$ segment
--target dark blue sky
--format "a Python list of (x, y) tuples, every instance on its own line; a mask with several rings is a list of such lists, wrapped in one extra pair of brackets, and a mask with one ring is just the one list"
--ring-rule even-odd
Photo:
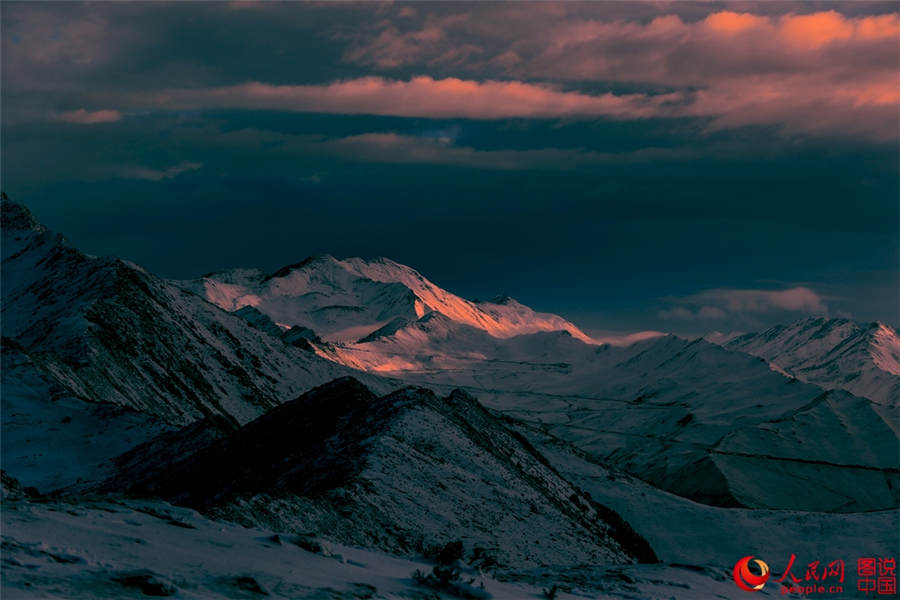
[(235, 3), (145, 4), (2, 3), (2, 7), (3, 71), (2, 177), (4, 190), (88, 253), (122, 255), (165, 277), (185, 278), (236, 265), (274, 269), (313, 254), (386, 256), (416, 268), (439, 285), (472, 299), (508, 294), (540, 310), (561, 313), (587, 329), (623, 332), (650, 328), (687, 333), (754, 329), (815, 313), (898, 323), (900, 196), (898, 173), (899, 20), (895, 4), (674, 3), (664, 10), (657, 3), (316, 5)]

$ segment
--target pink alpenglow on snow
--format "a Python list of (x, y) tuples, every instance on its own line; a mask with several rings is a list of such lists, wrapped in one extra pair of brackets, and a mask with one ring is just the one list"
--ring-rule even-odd
[(366, 260), (360, 258), (338, 259), (323, 255), (283, 269), (269, 276), (254, 270), (238, 270), (212, 275), (186, 284), (218, 306), (231, 311), (252, 305), (276, 322), (288, 326), (306, 326), (330, 341), (352, 342), (371, 334), (399, 317), (411, 323), (435, 311), (457, 323), (472, 327), (499, 339), (544, 331), (567, 331), (572, 337), (587, 343), (593, 343), (589, 336), (571, 323), (556, 315), (537, 312), (507, 297), (485, 302), (472, 302), (442, 289), (412, 269), (385, 258)]

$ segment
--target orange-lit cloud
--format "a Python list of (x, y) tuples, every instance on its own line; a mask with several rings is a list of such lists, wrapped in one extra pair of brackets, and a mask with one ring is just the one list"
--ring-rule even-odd
[(129, 98), (127, 102), (138, 107), (170, 110), (226, 108), (432, 118), (499, 119), (512, 118), (573, 119), (611, 118), (626, 119), (698, 117), (710, 119), (709, 129), (721, 129), (752, 125), (774, 125), (790, 133), (845, 133), (878, 139), (895, 139), (898, 134), (896, 125), (900, 87), (900, 73), (888, 74), (882, 79), (858, 79), (836, 84), (814, 72), (786, 76), (777, 74), (721, 79), (703, 89), (655, 94), (592, 94), (557, 89), (548, 85), (515, 81), (477, 81), (454, 78), (436, 79), (424, 75), (407, 81), (367, 77), (319, 85), (274, 85), (258, 82), (213, 88), (175, 89)]
[[(509, 80), (568, 80), (576, 90), (581, 83), (609, 82), (685, 92), (685, 102), (657, 104), (651, 112), (660, 117), (696, 116), (712, 118), (712, 129), (750, 125), (770, 125), (792, 134), (845, 134), (893, 141), (900, 133), (898, 94), (900, 87), (900, 16), (896, 13), (851, 17), (832, 10), (803, 14), (760, 14), (728, 10), (713, 12), (691, 22), (673, 14), (658, 16), (645, 22), (582, 17), (576, 12), (548, 21), (547, 28), (521, 30), (523, 22), (510, 17), (507, 27), (486, 29), (474, 19), (461, 20), (434, 33), (429, 44), (404, 43), (416, 32), (391, 31), (397, 52), (391, 55), (391, 66), (434, 68), (435, 60), (455, 45), (466, 43), (479, 49), (462, 68), (474, 74), (485, 70), (503, 73)], [(346, 59), (378, 66), (381, 46), (360, 43)], [(646, 117), (648, 110), (636, 114), (623, 111), (622, 118)]]
[(96, 110), (92, 111), (84, 109), (79, 109), (55, 114), (56, 118), (66, 122), (78, 124), (96, 124), (116, 122), (121, 120), (122, 116), (121, 112), (117, 110), (107, 109)]
[[(470, 10), (436, 16), (424, 10), (406, 11), (391, 18), (386, 7), (367, 35), (350, 37), (342, 58), (379, 74), (313, 84), (279, 84), (241, 79), (232, 84), (146, 90), (94, 98), (99, 107), (61, 113), (48, 109), (40, 114), (75, 123), (91, 124), (118, 121), (125, 110), (180, 110), (237, 109), (379, 115), (424, 118), (499, 119), (703, 119), (705, 132), (759, 125), (790, 135), (842, 135), (883, 142), (900, 138), (900, 13), (852, 17), (832, 10), (801, 14), (760, 14), (730, 10), (712, 12), (691, 19), (671, 13), (644, 20), (587, 17), (577, 5), (541, 6), (541, 28), (522, 16), (521, 5), (488, 6), (507, 26), (490, 28)], [(61, 47), (52, 52), (35, 50), (33, 62), (59, 56)], [(80, 53), (82, 63), (102, 62), (107, 54)], [(87, 24), (76, 31), (94, 32)]]
[(817, 48), (836, 41), (844, 41), (853, 37), (855, 27), (853, 22), (832, 11), (803, 15), (787, 15), (779, 20), (779, 33), (790, 43), (802, 46)]
[(509, 81), (477, 81), (454, 78), (436, 79), (421, 75), (407, 81), (370, 77), (340, 81), (324, 85), (273, 85), (257, 82), (215, 88), (175, 89), (135, 98), (136, 103), (150, 107), (168, 109), (223, 108), (269, 109), (286, 111), (384, 115), (413, 117), (489, 119), (504, 118), (557, 118), (605, 116), (627, 118), (656, 117), (665, 103), (682, 101), (681, 94), (664, 94), (660, 95), (632, 94), (617, 95), (610, 93), (593, 95), (572, 91), (560, 91), (548, 85)]
[(747, 13), (738, 13), (727, 11), (709, 14), (703, 21), (704, 25), (714, 32), (727, 35), (732, 35), (737, 34), (767, 26), (769, 23), (768, 19)]

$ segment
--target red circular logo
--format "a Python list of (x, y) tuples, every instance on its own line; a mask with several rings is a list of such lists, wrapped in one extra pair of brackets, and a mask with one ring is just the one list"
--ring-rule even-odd
[[(735, 582), (737, 586), (746, 591), (754, 592), (762, 589), (770, 576), (769, 567), (763, 560), (756, 559), (752, 555), (741, 558), (736, 564), (733, 571)], [(750, 564), (753, 561), (760, 570), (760, 574), (755, 574), (750, 571)]]

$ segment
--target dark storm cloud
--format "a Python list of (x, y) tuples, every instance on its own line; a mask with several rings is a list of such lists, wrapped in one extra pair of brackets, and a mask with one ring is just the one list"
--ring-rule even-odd
[(674, 3), (485, 4), (103, 3), (3, 3), (3, 188), (89, 252), (121, 254), (167, 276), (185, 277), (228, 266), (278, 267), (313, 253), (386, 255), (416, 267), (439, 284), (471, 297), (507, 293), (542, 309), (560, 311), (596, 329), (724, 329), (811, 312), (817, 305), (800, 303), (796, 311), (731, 310), (726, 299), (744, 295), (760, 302), (803, 288), (822, 300), (829, 313), (897, 321), (897, 197), (897, 5), (858, 3)]

